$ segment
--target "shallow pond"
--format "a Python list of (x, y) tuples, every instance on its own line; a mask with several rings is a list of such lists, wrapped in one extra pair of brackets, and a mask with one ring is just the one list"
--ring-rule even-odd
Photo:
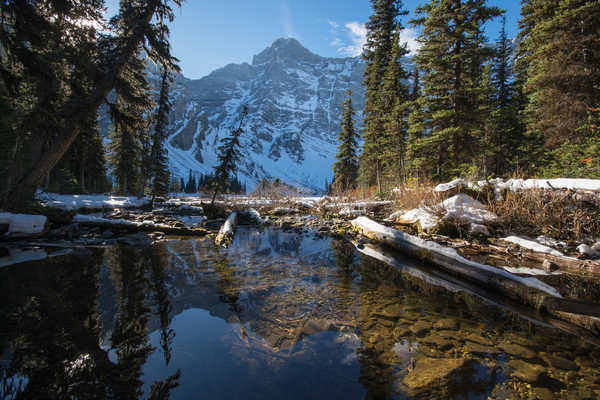
[[(0, 268), (0, 335), (1, 399), (91, 398), (254, 399), (359, 399), (451, 398), (468, 399), (541, 398), (600, 399), (600, 351), (594, 339), (557, 329), (541, 317), (523, 312), (467, 285), (419, 267), (395, 255), (360, 252), (346, 242), (304, 234), (240, 228), (230, 249), (216, 249), (210, 239), (169, 240), (148, 248), (116, 246)], [(365, 253), (387, 260), (381, 262)]]

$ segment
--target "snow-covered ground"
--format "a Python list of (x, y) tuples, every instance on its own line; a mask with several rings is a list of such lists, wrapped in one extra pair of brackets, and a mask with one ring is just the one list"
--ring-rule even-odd
[(139, 198), (134, 196), (115, 196), (104, 194), (82, 195), (60, 194), (41, 192), (36, 193), (36, 199), (43, 203), (44, 205), (65, 210), (76, 210), (82, 208), (112, 208), (135, 207), (140, 207), (149, 204), (151, 200), (148, 196)]

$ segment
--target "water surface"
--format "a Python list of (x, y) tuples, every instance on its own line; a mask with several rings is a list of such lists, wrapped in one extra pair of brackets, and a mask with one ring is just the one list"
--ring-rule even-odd
[(431, 272), (396, 258), (393, 266), (359, 253), (349, 243), (303, 234), (241, 228), (229, 249), (216, 249), (209, 238), (172, 240), (147, 248), (120, 246), (0, 268), (0, 304), (3, 322), (0, 332), (0, 366), (2, 370), (2, 398), (75, 398), (272, 399), (539, 398), (595, 399), (600, 397), (600, 352), (592, 340), (554, 328), (540, 317), (488, 302)]

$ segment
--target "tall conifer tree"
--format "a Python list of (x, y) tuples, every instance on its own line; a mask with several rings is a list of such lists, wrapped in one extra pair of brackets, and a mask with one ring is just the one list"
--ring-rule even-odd
[(151, 159), (152, 181), (152, 197), (168, 195), (169, 190), (170, 174), (168, 164), (168, 152), (164, 145), (167, 135), (166, 129), (168, 125), (168, 115), (170, 111), (171, 105), (169, 98), (169, 89), (170, 77), (167, 69), (163, 69), (158, 105), (158, 109), (156, 113), (156, 124), (154, 128), (154, 133), (152, 143)]
[(392, 51), (396, 31), (404, 29), (398, 20), (399, 16), (408, 14), (402, 8), (402, 0), (371, 0), (373, 12), (366, 25), (367, 33), (366, 42), (363, 53), (363, 57), (366, 63), (364, 83), (365, 88), (364, 129), (363, 134), (364, 144), (363, 151), (360, 157), (360, 173), (362, 184), (371, 185), (376, 183), (381, 191), (382, 185), (384, 161), (381, 157), (382, 151), (385, 144), (384, 136), (386, 116), (382, 108), (380, 93), (385, 73), (392, 57)]
[(489, 54), (489, 49), (484, 46), (483, 24), (502, 13), (498, 8), (485, 6), (485, 0), (433, 0), (425, 5), (417, 8), (416, 17), (411, 23), (422, 28), (422, 33), (419, 39), (422, 45), (415, 58), (419, 70), (423, 72), (423, 95), (418, 100), (412, 113), (409, 134), (412, 141), (410, 152), (413, 173), (423, 173), (439, 179), (446, 179), (460, 174), (472, 165), (477, 150), (478, 106), (477, 99), (480, 98), (479, 87), (482, 66)]
[[(338, 151), (333, 168), (334, 172), (333, 183), (334, 190), (342, 192), (351, 189), (355, 187), (359, 168), (357, 151), (358, 149), (358, 135), (354, 126), (354, 110), (352, 102), (352, 90), (346, 92), (346, 99), (343, 104), (342, 111), (342, 115), (341, 130), (338, 134)], [(329, 184), (326, 180), (326, 191), (328, 191)]]

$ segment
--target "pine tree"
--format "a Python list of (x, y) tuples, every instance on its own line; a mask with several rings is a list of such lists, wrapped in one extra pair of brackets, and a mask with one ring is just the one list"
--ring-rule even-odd
[(600, 2), (596, 0), (529, 0), (522, 3), (521, 35), (518, 66), (521, 70), (525, 70), (524, 91), (527, 97), (527, 104), (523, 114), (526, 122), (528, 136), (543, 138), (546, 149), (551, 152), (561, 147), (583, 142), (587, 139), (580, 128), (587, 122), (589, 109), (600, 106), (600, 44), (598, 40), (600, 21)]
[(218, 148), (218, 159), (219, 163), (214, 167), (214, 193), (211, 201), (211, 205), (213, 204), (219, 191), (223, 191), (230, 179), (230, 175), (236, 171), (238, 162), (240, 161), (241, 155), (239, 148), (240, 144), (239, 138), (243, 132), (243, 127), (244, 121), (248, 113), (248, 109), (246, 105), (244, 105), (241, 112), (240, 121), (237, 129), (232, 129), (231, 136), (223, 138), (219, 147)]
[[(6, 143), (8, 151), (0, 153), (0, 170), (2, 177), (0, 188), (0, 207), (11, 209), (24, 207), (33, 200), (36, 189), (42, 185), (48, 174), (58, 163), (81, 133), (85, 131), (90, 117), (97, 115), (99, 108), (114, 89), (120, 75), (142, 44), (151, 58), (159, 59), (170, 65), (175, 64), (167, 42), (168, 24), (174, 17), (170, 4), (181, 5), (181, 0), (121, 1), (118, 15), (107, 24), (103, 18), (104, 12), (103, 1), (83, 0), (66, 2), (10, 1), (0, 3), (1, 24), (0, 29), (1, 66), (0, 71), (0, 104), (7, 106), (0, 115), (0, 126), (9, 128), (9, 132), (1, 138), (10, 138)], [(82, 19), (95, 22), (110, 34), (100, 34), (92, 24), (81, 24)]]
[(110, 146), (111, 153), (109, 159), (113, 175), (116, 181), (116, 189), (118, 193), (142, 196), (144, 191), (147, 175), (144, 171), (148, 169), (147, 158), (148, 145), (143, 145), (148, 142), (151, 121), (149, 120), (150, 112), (153, 107), (149, 84), (146, 77), (146, 64), (138, 51), (138, 55), (128, 62), (120, 75), (116, 85), (117, 102), (110, 104), (110, 108), (113, 125), (110, 136), (111, 141)]
[(477, 101), (480, 97), (479, 88), (482, 66), (489, 54), (489, 50), (484, 44), (485, 38), (482, 32), (483, 24), (502, 13), (498, 8), (485, 6), (485, 0), (434, 0), (416, 9), (416, 18), (410, 23), (423, 28), (419, 40), (423, 44), (415, 57), (416, 64), (423, 75), (423, 94), (416, 102), (410, 118), (409, 138), (412, 142), (409, 149), (412, 174), (424, 174), (440, 179), (447, 179), (463, 173), (473, 165), (473, 158), (477, 151), (478, 107)]
[[(349, 89), (346, 93), (346, 99), (343, 104), (342, 109), (342, 115), (341, 130), (338, 134), (338, 151), (333, 168), (334, 175), (333, 180), (333, 187), (340, 193), (355, 187), (359, 168), (357, 151), (358, 147), (358, 135), (355, 130), (354, 125), (354, 109), (352, 103), (352, 90)], [(326, 188), (329, 192), (329, 182), (326, 180)]]
[(362, 183), (366, 185), (377, 184), (380, 191), (382, 190), (383, 169), (384, 165), (381, 155), (385, 142), (383, 138), (385, 129), (386, 116), (381, 103), (381, 90), (384, 76), (392, 57), (392, 50), (396, 36), (396, 32), (404, 29), (398, 20), (399, 16), (406, 15), (407, 11), (402, 11), (402, 0), (371, 0), (373, 12), (366, 25), (367, 33), (366, 42), (363, 52), (363, 58), (366, 63), (364, 81), (365, 93), (364, 122), (364, 129), (362, 134), (364, 142), (363, 149), (360, 159), (360, 175)]
[(160, 93), (158, 103), (158, 109), (156, 113), (156, 123), (152, 143), (151, 160), (152, 182), (152, 193), (153, 199), (158, 196), (163, 197), (168, 195), (169, 189), (170, 174), (168, 163), (168, 152), (164, 145), (167, 136), (168, 116), (171, 108), (171, 104), (169, 100), (169, 89), (170, 77), (167, 69), (163, 68)]
[(409, 53), (406, 43), (401, 44), (399, 35), (401, 30), (399, 26), (396, 30), (390, 59), (384, 75), (379, 97), (381, 108), (383, 114), (384, 130), (379, 139), (382, 144), (379, 156), (382, 164), (382, 175), (387, 183), (396, 184), (405, 177), (404, 162), (406, 148), (407, 122), (411, 102), (408, 86), (406, 82), (409, 76), (400, 60)]

